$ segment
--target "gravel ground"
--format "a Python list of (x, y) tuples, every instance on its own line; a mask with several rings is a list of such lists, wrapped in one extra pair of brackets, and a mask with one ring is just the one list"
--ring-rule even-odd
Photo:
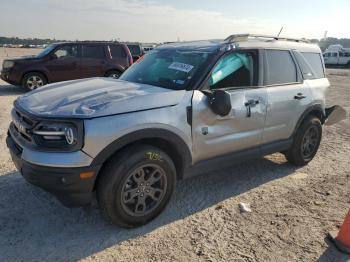
[[(197, 177), (178, 183), (177, 191), (165, 211), (155, 220), (149, 224), (137, 229), (123, 229), (109, 225), (102, 218), (96, 208), (67, 209), (45, 192), (28, 184), (15, 169), (5, 145), (6, 130), (10, 121), (9, 115), (13, 100), (25, 91), (21, 88), (12, 86), (0, 81), (0, 257), (0, 261), (71, 261), (82, 260), (93, 261), (282, 261), (328, 261), (341, 262), (350, 261), (350, 257), (341, 254), (325, 242), (324, 237), (328, 231), (338, 230), (350, 206), (350, 105), (350, 70), (330, 69), (327, 74), (332, 84), (327, 98), (329, 104), (339, 104), (347, 109), (348, 115), (346, 120), (336, 125), (324, 128), (323, 138), (318, 154), (308, 166), (301, 168), (295, 168), (287, 163), (283, 155), (277, 154), (222, 170)], [(240, 213), (238, 206), (240, 202), (250, 203), (252, 213)], [(35, 53), (39, 50), (9, 50), (8, 54), (13, 55)], [(0, 49), (0, 61), (6, 54), (3, 49)]]

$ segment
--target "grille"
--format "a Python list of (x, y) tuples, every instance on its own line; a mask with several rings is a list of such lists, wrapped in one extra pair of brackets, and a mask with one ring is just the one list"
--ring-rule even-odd
[(11, 126), (15, 136), (19, 137), (23, 139), (28, 142), (33, 143), (32, 135), (32, 131), (36, 124), (36, 121), (32, 119), (25, 114), (16, 109), (13, 109), (12, 114), (12, 122)]

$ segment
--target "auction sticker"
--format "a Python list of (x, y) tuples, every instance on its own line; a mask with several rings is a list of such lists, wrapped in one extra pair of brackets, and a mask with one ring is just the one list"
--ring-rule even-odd
[(172, 69), (188, 73), (189, 72), (191, 71), (194, 66), (187, 64), (178, 62), (175, 62), (171, 63), (169, 67), (167, 68)]

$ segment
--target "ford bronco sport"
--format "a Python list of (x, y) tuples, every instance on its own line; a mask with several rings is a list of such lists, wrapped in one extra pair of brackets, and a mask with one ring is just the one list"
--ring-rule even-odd
[[(153, 219), (164, 209), (172, 194), (177, 180), (233, 164), (244, 159), (282, 152), (290, 163), (300, 166), (308, 163), (315, 156), (321, 140), (322, 126), (326, 121), (331, 122), (345, 112), (339, 107), (325, 108), (325, 93), (329, 85), (319, 47), (299, 40), (249, 35), (233, 35), (224, 40), (202, 41), (164, 45), (151, 51), (127, 70), (120, 79), (96, 78), (69, 81), (46, 86), (21, 96), (15, 101), (7, 141), (14, 163), (26, 180), (52, 193), (66, 206), (79, 206), (89, 204), (95, 191), (101, 211), (105, 217), (115, 224), (127, 227), (139, 226)], [(331, 121), (331, 115), (340, 111)]]
[(103, 76), (117, 78), (131, 65), (133, 61), (129, 49), (125, 44), (114, 42), (106, 42), (84, 41), (82, 42), (73, 42), (55, 43), (50, 45), (37, 55), (4, 60), (0, 77), (5, 81), (11, 84), (17, 85), (21, 85), (29, 90), (33, 90), (48, 83), (85, 78)]

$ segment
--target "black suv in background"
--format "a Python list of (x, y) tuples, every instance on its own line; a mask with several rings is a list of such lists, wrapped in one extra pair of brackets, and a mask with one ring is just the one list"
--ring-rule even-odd
[(113, 42), (99, 42), (73, 42), (55, 43), (50, 45), (36, 56), (23, 57), (12, 59), (4, 60), (1, 73), (1, 78), (8, 83), (16, 85), (22, 85), (31, 90), (35, 89), (48, 83), (92, 77), (100, 77), (104, 76), (118, 78), (133, 62), (131, 54), (128, 48), (125, 44)]

